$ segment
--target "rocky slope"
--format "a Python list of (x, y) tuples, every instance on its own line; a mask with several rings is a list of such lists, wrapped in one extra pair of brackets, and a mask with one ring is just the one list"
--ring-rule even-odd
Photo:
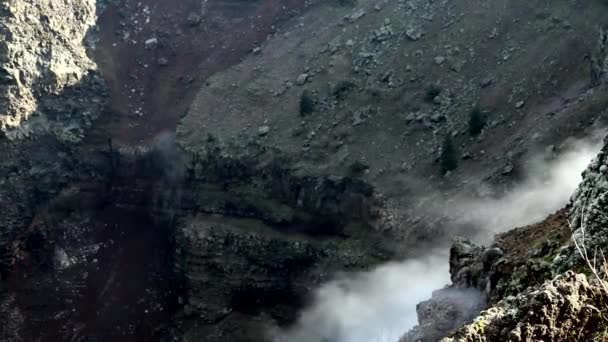
[[(257, 138), (260, 144), (279, 147), (286, 153), (299, 156), (299, 172), (313, 174), (342, 174), (357, 173), (378, 188), (389, 200), (393, 213), (406, 229), (400, 235), (407, 241), (420, 240), (432, 235), (430, 226), (438, 227), (436, 214), (427, 215), (429, 202), (442, 200), (451, 192), (468, 192), (475, 196), (492, 196), (481, 191), (487, 183), (507, 183), (522, 175), (526, 156), (561, 144), (566, 137), (582, 133), (602, 118), (606, 98), (603, 92), (588, 91), (588, 87), (601, 73), (597, 68), (599, 57), (588, 62), (597, 42), (597, 22), (602, 22), (607, 11), (599, 2), (558, 1), (550, 6), (541, 1), (502, 2), (360, 1), (344, 6), (331, 2), (312, 7), (295, 21), (273, 34), (240, 64), (209, 78), (201, 88), (178, 128), (178, 139), (186, 149), (196, 151), (203, 136), (209, 134), (223, 142), (238, 140), (243, 136)], [(451, 136), (460, 153), (455, 160), (460, 166), (447, 178), (440, 178), (438, 161), (445, 136)], [(483, 132), (475, 137), (469, 132), (468, 121), (475, 107), (486, 117)], [(411, 201), (410, 194), (421, 194), (428, 201)], [(302, 112), (301, 103), (305, 97), (312, 107)]]
[(104, 108), (106, 101), (104, 82), (96, 71), (96, 67), (86, 52), (95, 34), (90, 33), (96, 21), (96, 10), (94, 1), (73, 1), (61, 3), (30, 1), (2, 2), (0, 6), (0, 33), (2, 37), (0, 45), (0, 71), (2, 78), (0, 89), (0, 127), (2, 131), (0, 146), (2, 185), (0, 196), (4, 210), (1, 220), (0, 243), (0, 270), (4, 275), (14, 262), (15, 257), (10, 250), (17, 237), (25, 232), (32, 219), (47, 200), (57, 195), (64, 186), (81, 176), (79, 168), (80, 161), (75, 156), (73, 143), (80, 141), (86, 131)]
[(606, 209), (603, 199), (605, 183), (602, 179), (606, 168), (604, 157), (608, 143), (606, 139), (603, 149), (583, 174), (583, 181), (573, 196), (570, 205), (541, 223), (500, 234), (489, 248), (481, 247), (464, 238), (456, 240), (451, 250), (450, 263), (452, 285), (433, 294), (433, 298), (417, 307), (420, 325), (403, 337), (402, 341), (535, 341), (539, 340), (556, 341), (584, 340), (589, 341), (604, 341), (606, 337), (606, 299), (608, 284), (606, 277), (607, 265), (603, 255), (607, 249), (605, 223), (603, 216)]
[[(585, 340), (605, 340), (606, 319), (603, 313), (606, 308), (606, 266), (603, 254), (608, 247), (605, 228), (605, 185), (604, 176), (608, 167), (604, 165), (608, 140), (604, 140), (604, 147), (583, 173), (583, 179), (567, 207), (538, 224), (516, 229), (496, 236), (495, 241), (488, 248), (477, 246), (471, 240), (457, 239), (453, 244), (450, 255), (451, 286), (435, 292), (432, 299), (419, 305), (417, 309), (420, 325), (404, 336), (403, 341), (523, 341), (546, 340), (556, 341)], [(600, 30), (596, 48), (591, 55), (593, 81), (597, 91), (605, 91), (606, 32)], [(440, 338), (449, 334), (448, 338)]]
[(533, 289), (529, 289), (515, 297), (508, 297), (485, 311), (470, 324), (461, 329), (451, 337), (440, 340), (444, 342), (459, 341), (570, 341), (574, 340), (601, 341), (605, 340), (606, 318), (604, 314), (606, 305), (605, 290), (598, 284), (590, 284), (585, 275), (569, 271)]
[(97, 18), (95, 1), (71, 1), (59, 3), (28, 1), (2, 2), (0, 21), (0, 67), (2, 79), (0, 91), (0, 129), (10, 140), (31, 135), (34, 130), (50, 131), (62, 140), (77, 141), (82, 139), (85, 131), (99, 115), (103, 105), (100, 92), (104, 86), (96, 71), (96, 65), (87, 54), (88, 39), (92, 38), (90, 31), (95, 26)]
[[(585, 135), (605, 122), (606, 34), (597, 46), (597, 23), (608, 20), (608, 10), (601, 1), (372, 1), (116, 0), (108, 1), (72, 0), (64, 2), (17, 0), (0, 4), (0, 119), (3, 137), (0, 141), (0, 203), (4, 209), (0, 221), (0, 339), (8, 341), (108, 340), (265, 341), (269, 327), (291, 325), (315, 288), (339, 272), (364, 270), (389, 260), (414, 256), (430, 244), (442, 245), (457, 233), (475, 230), (442, 211), (442, 204), (462, 194), (483, 200), (496, 197), (523, 176), (525, 158), (539, 151), (559, 153), (567, 137)], [(451, 263), (453, 285), (419, 306), (421, 326), (412, 336), (437, 340), (476, 316), (479, 310), (492, 304), (504, 312), (530, 298), (541, 298), (533, 287), (580, 262), (572, 248), (558, 249), (571, 236), (564, 211), (544, 223), (503, 235), (488, 249), (463, 240), (454, 246)], [(578, 223), (582, 211), (594, 241), (601, 241), (604, 170), (603, 153), (587, 172), (569, 218)], [(583, 303), (568, 314), (584, 313), (592, 323), (597, 317), (587, 309), (598, 299), (597, 286), (567, 272), (541, 289), (551, 298), (571, 297)], [(439, 163), (444, 137), (451, 137), (460, 154), (456, 156), (457, 168), (442, 176)], [(512, 316), (493, 314), (502, 331), (517, 331)], [(483, 114), (482, 130), (471, 133), (468, 119), (475, 112)], [(514, 316), (528, 328), (537, 323), (523, 311)], [(517, 247), (532, 234), (535, 247), (529, 251)], [(492, 340), (498, 330), (487, 329), (486, 339)]]

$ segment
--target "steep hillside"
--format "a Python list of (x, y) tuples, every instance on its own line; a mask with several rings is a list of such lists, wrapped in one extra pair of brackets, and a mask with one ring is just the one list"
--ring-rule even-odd
[[(417, 307), (420, 325), (403, 337), (402, 341), (524, 341), (548, 340), (553, 341), (605, 341), (608, 322), (605, 315), (608, 305), (606, 301), (608, 282), (606, 276), (607, 266), (604, 254), (608, 250), (604, 217), (606, 210), (603, 198), (605, 191), (604, 173), (607, 140), (602, 150), (583, 175), (584, 180), (572, 198), (570, 205), (541, 223), (513, 230), (497, 236), (495, 242), (487, 248), (476, 246), (470, 241), (459, 239), (453, 245), (450, 258), (451, 287), (434, 292), (432, 299)], [(481, 304), (473, 307), (465, 300), (467, 291), (474, 291)]]
[[(368, 270), (385, 262), (423, 256), (433, 247), (445, 248), (458, 233), (480, 237), (499, 230), (473, 221), (466, 202), (493, 202), (521, 183), (526, 187), (532, 160), (554, 161), (569, 151), (571, 139), (588, 137), (605, 126), (608, 72), (608, 37), (598, 26), (608, 20), (606, 1), (440, 0), (279, 1), (275, 0), (85, 0), (53, 1), (13, 0), (0, 4), (0, 205), (0, 341), (271, 341), (271, 332), (291, 327), (311, 303), (314, 290), (341, 274)], [(603, 305), (597, 284), (571, 272), (589, 272), (569, 242), (572, 228), (590, 249), (603, 249), (605, 149), (589, 169), (572, 205), (543, 222), (500, 235), (488, 249), (462, 238), (454, 245), (450, 262), (453, 284), (419, 306), (420, 326), (404, 337), (436, 340), (455, 332), (454, 339), (495, 340), (520, 322), (527, 327), (537, 324), (525, 311), (506, 318), (512, 307), (528, 302), (534, 310), (543, 294), (560, 301), (565, 295), (580, 304), (567, 313), (595, 323), (598, 316), (587, 309)], [(543, 210), (558, 210), (568, 199), (556, 197)], [(570, 325), (586, 329), (587, 337), (599, 332), (572, 318)], [(516, 225), (503, 215), (496, 215), (500, 229)], [(495, 311), (500, 329), (474, 329), (491, 324)], [(493, 307), (470, 325), (454, 332), (488, 307)]]
[[(550, 147), (558, 149), (566, 137), (581, 135), (603, 115), (606, 99), (604, 93), (588, 90), (598, 75), (589, 58), (597, 44), (597, 23), (605, 21), (606, 9), (600, 2), (486, 1), (431, 2), (423, 1), (393, 2), (359, 1), (352, 5), (341, 6), (335, 1), (313, 8), (272, 35), (240, 64), (207, 80), (178, 128), (178, 139), (187, 150), (196, 151), (201, 145), (201, 138), (210, 135), (224, 143), (252, 139), (262, 145), (275, 147), (297, 159), (292, 166), (303, 174), (357, 174), (370, 182), (389, 199), (398, 222), (407, 222), (407, 234), (428, 235), (428, 225), (414, 231), (415, 222), (432, 222), (432, 217), (422, 217), (426, 204), (417, 205), (410, 195), (423, 193), (435, 201), (444, 196), (433, 189), (478, 192), (481, 183), (507, 183), (522, 173), (522, 161), (531, 151), (546, 151)], [(441, 178), (439, 161), (446, 136), (451, 136), (456, 146), (458, 168), (447, 178)], [(476, 108), (481, 113), (483, 130), (472, 135), (469, 128), (470, 117)], [(301, 103), (306, 97), (311, 109), (302, 112)]]

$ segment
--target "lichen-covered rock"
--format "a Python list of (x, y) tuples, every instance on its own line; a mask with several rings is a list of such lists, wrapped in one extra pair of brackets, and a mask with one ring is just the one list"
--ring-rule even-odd
[(601, 287), (596, 284), (590, 284), (585, 276), (570, 271), (544, 283), (540, 288), (531, 288), (516, 296), (509, 296), (487, 310), (483, 311), (481, 315), (449, 337), (442, 339), (441, 342), (488, 341), (569, 341), (573, 340), (590, 341), (602, 329), (599, 324), (603, 318), (602, 314), (606, 309), (608, 303)]
[(450, 287), (434, 292), (431, 299), (418, 304), (416, 309), (418, 317), (419, 325), (413, 330), (401, 339), (400, 342), (416, 341), (417, 342), (434, 342), (454, 331), (459, 327), (474, 318), (485, 305), (485, 296), (479, 291), (473, 288), (463, 289)]
[(435, 341), (453, 332), (459, 327), (467, 323), (488, 305), (492, 306), (506, 297), (517, 295), (524, 291), (535, 288), (544, 281), (554, 276), (551, 263), (547, 261), (547, 254), (553, 253), (553, 247), (547, 247), (538, 250), (522, 246), (517, 248), (513, 247), (521, 243), (521, 238), (526, 237), (532, 245), (537, 241), (543, 241), (549, 236), (555, 238), (562, 235), (556, 231), (563, 230), (564, 211), (560, 211), (548, 218), (545, 222), (520, 228), (498, 235), (496, 241), (489, 247), (482, 247), (465, 238), (455, 238), (450, 253), (450, 270), (452, 283), (450, 287), (434, 292), (432, 298), (419, 304), (417, 308), (419, 325), (403, 337), (402, 341)]
[[(97, 21), (95, 0), (43, 1), (3, 1), (0, 5), (0, 130), (9, 138), (14, 139), (29, 135), (38, 130), (51, 131), (63, 140), (76, 141), (81, 139), (84, 131), (100, 113), (103, 106), (103, 82), (95, 73), (96, 66), (87, 55), (87, 35)], [(26, 122), (35, 115), (38, 119), (33, 122)]]
[(574, 243), (575, 239), (582, 251), (587, 250), (588, 257), (592, 259), (594, 251), (605, 250), (608, 244), (608, 140), (605, 140), (604, 146), (597, 156), (583, 173), (583, 181), (572, 197), (569, 218), (569, 223), (572, 230), (572, 238), (569, 244), (563, 248), (554, 260), (554, 265), (558, 272), (562, 272), (582, 263), (581, 254), (577, 249)]

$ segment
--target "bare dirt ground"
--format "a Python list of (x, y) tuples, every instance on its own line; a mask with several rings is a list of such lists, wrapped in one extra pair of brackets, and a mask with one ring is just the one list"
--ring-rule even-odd
[[(96, 59), (111, 90), (111, 108), (101, 121), (96, 132), (91, 139), (95, 141), (106, 134), (118, 143), (128, 145), (144, 145), (163, 132), (173, 132), (180, 118), (187, 110), (193, 97), (207, 77), (238, 63), (257, 46), (285, 20), (314, 3), (315, 1), (290, 0), (286, 1), (270, 0), (249, 2), (220, 0), (200, 1), (135, 1), (127, 0), (121, 6), (111, 5), (102, 13), (99, 21), (100, 39)], [(153, 48), (145, 48), (145, 40), (158, 38), (158, 45)], [(189, 19), (189, 15), (200, 16), (200, 23), (196, 23), (197, 17)]]
[(171, 257), (165, 233), (157, 223), (150, 220), (146, 211), (127, 210), (111, 206), (88, 219), (72, 219), (64, 222), (56, 228), (65, 230), (73, 239), (59, 242), (73, 258), (75, 250), (85, 251), (84, 259), (62, 271), (51, 270), (50, 265), (32, 265), (28, 268), (23, 268), (11, 278), (5, 288), (16, 293), (15, 304), (26, 317), (21, 337), (27, 340), (56, 341), (102, 341), (110, 339), (116, 341), (142, 341), (159, 340), (159, 336), (166, 336), (166, 329), (171, 323), (178, 306), (178, 288), (173, 280), (171, 272)]
[(527, 257), (530, 252), (530, 246), (537, 248), (541, 247), (547, 240), (553, 240), (558, 241), (560, 245), (568, 241), (571, 235), (571, 231), (567, 219), (567, 210), (563, 209), (551, 215), (545, 220), (539, 223), (519, 228), (514, 229), (508, 232), (500, 234), (496, 237), (496, 243), (503, 250), (507, 252), (509, 257), (521, 259)]

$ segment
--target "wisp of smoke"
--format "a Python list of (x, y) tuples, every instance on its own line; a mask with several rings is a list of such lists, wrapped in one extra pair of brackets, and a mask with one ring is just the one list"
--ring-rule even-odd
[[(416, 307), (418, 303), (431, 297), (432, 291), (443, 287), (449, 283), (448, 251), (432, 251), (416, 259), (383, 265), (369, 272), (358, 273), (329, 282), (316, 291), (314, 303), (302, 312), (298, 322), (292, 327), (278, 334), (277, 341), (302, 342), (394, 342), (417, 323)], [(479, 200), (463, 198), (439, 206), (444, 213), (476, 226), (479, 231), (485, 230), (494, 233), (518, 226), (534, 223), (564, 206), (580, 182), (582, 172), (599, 150), (599, 142), (582, 141), (574, 143), (554, 161), (539, 160), (531, 162), (525, 182), (500, 198)]]
[(419, 259), (412, 259), (399, 263), (391, 263), (383, 265), (369, 272), (359, 273), (329, 282), (316, 291), (314, 305), (305, 310), (295, 326), (280, 334), (279, 341), (304, 342), (394, 342), (410, 327), (417, 323), (416, 304), (422, 300), (430, 297), (433, 291), (449, 282), (447, 254), (442, 252), (436, 252)]
[(478, 229), (493, 233), (497, 233), (516, 227), (541, 221), (550, 214), (564, 207), (582, 180), (581, 174), (597, 154), (601, 146), (599, 142), (594, 140), (574, 141), (555, 159), (548, 161), (541, 157), (533, 158), (525, 172), (526, 176), (523, 182), (501, 197), (495, 198), (472, 199), (459, 197), (443, 207), (442, 211), (448, 213), (454, 220), (472, 225)]

